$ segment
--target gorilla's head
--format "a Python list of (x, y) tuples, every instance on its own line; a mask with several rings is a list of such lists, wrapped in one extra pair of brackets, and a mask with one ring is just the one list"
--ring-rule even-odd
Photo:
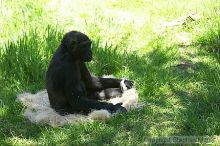
[(61, 44), (64, 50), (71, 54), (72, 57), (76, 60), (85, 61), (83, 62), (88, 62), (92, 60), (91, 41), (86, 35), (80, 32), (76, 31), (71, 31), (67, 33), (66, 33), (63, 38)]

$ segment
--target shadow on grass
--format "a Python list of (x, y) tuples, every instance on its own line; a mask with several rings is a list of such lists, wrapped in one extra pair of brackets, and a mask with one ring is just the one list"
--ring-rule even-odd
[(220, 94), (219, 88), (220, 86), (220, 79), (219, 77), (220, 69), (212, 66), (203, 62), (199, 62), (194, 65), (198, 67), (197, 68), (196, 72), (191, 75), (190, 80), (186, 82), (185, 87), (180, 87), (170, 86), (172, 91), (175, 95), (181, 102), (184, 106), (180, 115), (179, 116), (177, 121), (179, 121), (182, 128), (178, 134), (185, 135), (189, 135), (202, 136), (207, 135), (211, 136), (215, 135), (219, 135), (220, 123)]
[(41, 133), (43, 131), (42, 127), (47, 128), (44, 126), (40, 126), (33, 124), (23, 118), (23, 107), (20, 103), (16, 102), (15, 98), (18, 93), (26, 91), (34, 92), (43, 88), (44, 88), (44, 78), (48, 63), (51, 56), (59, 42), (61, 38), (63, 33), (55, 27), (49, 26), (45, 28), (44, 32), (34, 29), (30, 32), (26, 32), (15, 41), (8, 42), (3, 46), (0, 47), (1, 51), (0, 52), (0, 91), (0, 118), (0, 130), (1, 128), (0, 137), (0, 141), (7, 137), (19, 137), (28, 139), (30, 137), (34, 139), (38, 137)]
[[(1, 84), (2, 109), (4, 108), (5, 112), (1, 117), (0, 121), (2, 133), (0, 137), (5, 138), (16, 136), (27, 139), (29, 138), (37, 141), (43, 137), (43, 132), (46, 139), (44, 143), (49, 144), (53, 143), (72, 144), (109, 144), (113, 143), (118, 144), (139, 144), (145, 141), (145, 138), (149, 136), (186, 135), (218, 134), (219, 125), (213, 122), (220, 121), (217, 117), (219, 109), (218, 105), (219, 101), (216, 97), (216, 94), (211, 93), (214, 90), (206, 90), (206, 87), (196, 88), (196, 84), (191, 90), (189, 85), (194, 85), (194, 83), (205, 81), (207, 76), (201, 76), (197, 77), (198, 74), (179, 71), (170, 65), (176, 58), (174, 48), (162, 48), (162, 44), (152, 49), (153, 51), (138, 56), (135, 52), (126, 52), (110, 45), (102, 47), (97, 39), (93, 41), (93, 47), (94, 61), (88, 64), (90, 69), (95, 75), (112, 74), (118, 77), (123, 77), (125, 76), (134, 81), (139, 94), (140, 100), (147, 105), (141, 110), (135, 110), (123, 115), (119, 115), (105, 122), (97, 122), (79, 125), (63, 126), (71, 131), (65, 132), (62, 127), (55, 129), (44, 125), (40, 126), (32, 124), (24, 119), (23, 114), (23, 106), (15, 102), (15, 97), (17, 92), (27, 90), (35, 91), (44, 88), (44, 75), (46, 71), (48, 63), (55, 49), (58, 45), (63, 33), (49, 27), (43, 35), (33, 32), (22, 37), (16, 42), (9, 42), (5, 48), (5, 52), (1, 53), (1, 80), (3, 84)], [(66, 135), (64, 139), (58, 140), (54, 138), (61, 133)], [(211, 126), (211, 131), (206, 130)], [(203, 94), (207, 95), (200, 99)], [(210, 93), (211, 94), (213, 98), (209, 98)], [(212, 125), (208, 124), (211, 120)], [(208, 72), (209, 66), (206, 67)]]

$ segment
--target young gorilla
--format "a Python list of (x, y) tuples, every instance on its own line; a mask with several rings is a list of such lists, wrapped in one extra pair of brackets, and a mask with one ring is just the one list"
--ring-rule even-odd
[[(92, 76), (88, 70), (84, 62), (88, 62), (92, 60), (91, 42), (89, 38), (84, 34), (76, 31), (72, 31), (65, 34), (60, 45), (54, 55), (49, 66), (46, 76), (46, 86), (48, 94), (51, 107), (55, 109), (61, 115), (78, 112), (87, 113), (91, 111), (91, 109), (106, 109), (112, 113), (117, 112), (126, 112), (125, 108), (121, 106), (121, 103), (114, 105), (110, 103), (98, 101), (105, 99), (109, 99), (113, 97), (120, 96), (122, 93), (120, 86), (121, 79), (109, 78), (104, 78)], [(124, 82), (128, 89), (133, 87), (132, 81), (126, 80)]]

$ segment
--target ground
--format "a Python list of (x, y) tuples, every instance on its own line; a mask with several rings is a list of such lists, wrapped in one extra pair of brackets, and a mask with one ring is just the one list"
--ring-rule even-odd
[[(146, 144), (148, 137), (195, 136), (209, 136), (209, 142), (218, 143), (220, 131), (220, 66), (219, 62), (220, 34), (220, 4), (218, 0), (172, 0), (168, 1), (160, 0), (139, 0), (133, 1), (117, 0), (63, 0), (41, 0), (37, 1), (25, 0), (2, 0), (0, 4), (0, 119), (0, 144), (5, 145), (101, 145), (131, 145)], [(77, 30), (85, 33), (93, 40), (94, 61), (87, 65), (95, 75), (112, 74), (118, 78), (125, 77), (134, 80), (141, 102), (146, 103), (143, 109), (119, 115), (105, 122), (90, 122), (85, 124), (71, 125), (60, 127), (52, 127), (44, 124), (40, 125), (33, 124), (24, 118), (23, 114), (25, 107), (16, 101), (16, 94), (28, 91), (34, 93), (45, 88), (44, 79), (48, 64), (64, 33), (70, 30)]]

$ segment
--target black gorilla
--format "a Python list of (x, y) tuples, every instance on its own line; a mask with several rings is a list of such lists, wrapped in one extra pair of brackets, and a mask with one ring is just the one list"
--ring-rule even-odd
[[(106, 109), (112, 113), (115, 112), (124, 112), (127, 110), (119, 104), (114, 105), (110, 103), (104, 102), (98, 100), (108, 99), (113, 97), (120, 96), (122, 93), (120, 86), (121, 79), (109, 78), (104, 78), (92, 76), (88, 70), (84, 62), (88, 62), (92, 60), (91, 42), (89, 38), (84, 34), (76, 31), (72, 31), (65, 34), (62, 40), (60, 45), (54, 55), (49, 66), (46, 76), (46, 86), (48, 94), (51, 107), (55, 109), (61, 115), (78, 112), (87, 113), (91, 111), (91, 109)], [(125, 84), (128, 88), (132, 88), (132, 81), (125, 80)]]

